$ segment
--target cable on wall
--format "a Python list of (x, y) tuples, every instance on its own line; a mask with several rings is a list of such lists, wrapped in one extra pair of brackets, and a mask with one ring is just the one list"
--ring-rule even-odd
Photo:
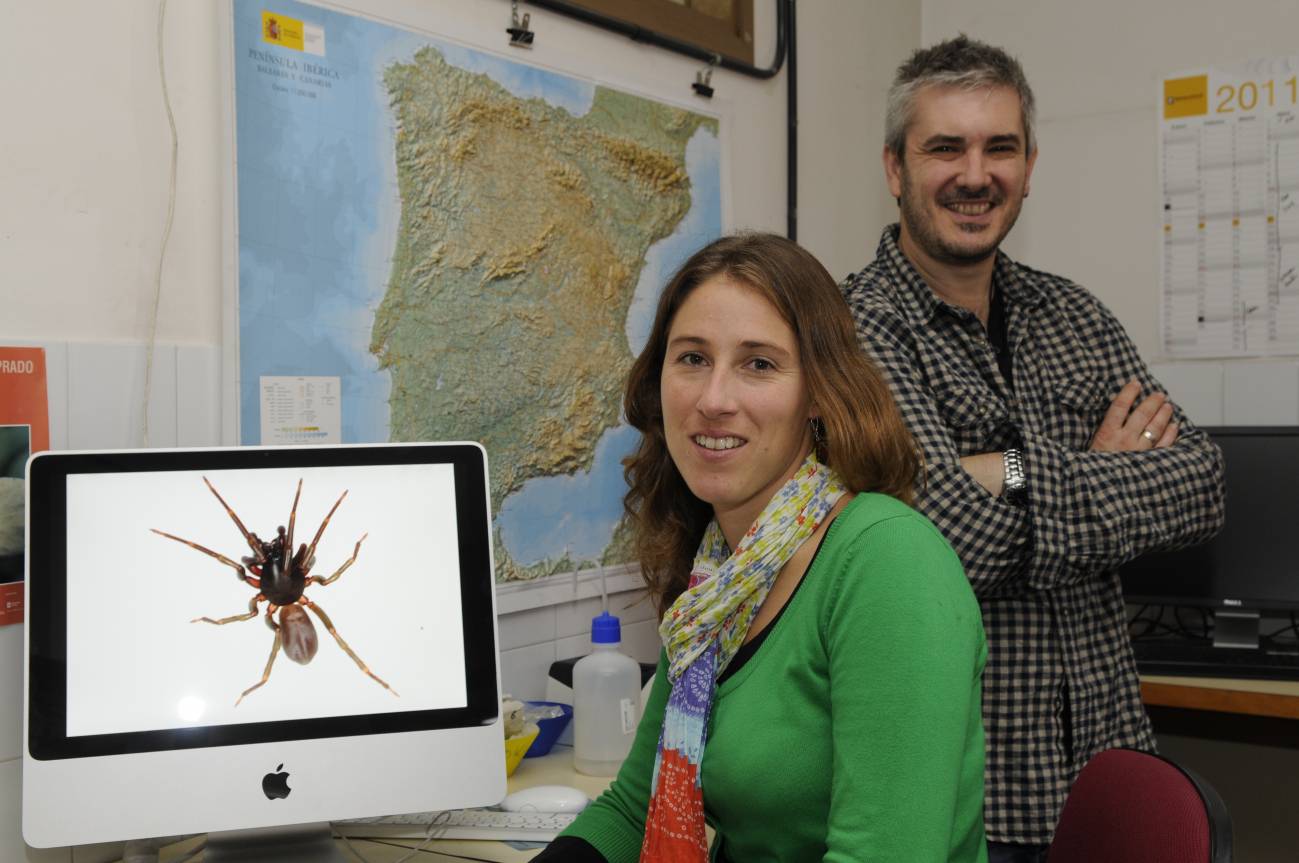
[(786, 84), (787, 88), (787, 237), (792, 241), (797, 241), (798, 195), (798, 138), (797, 134), (798, 126), (797, 75), (795, 18), (793, 0), (777, 0), (782, 5), (789, 5), (784, 20), (788, 56)]
[(167, 213), (159, 253), (155, 276), (153, 300), (149, 316), (148, 336), (146, 342), (145, 376), (142, 412), (143, 447), (149, 447), (149, 416), (157, 325), (161, 294), (163, 265), (173, 223), (175, 207), (178, 152), (178, 137), (167, 85), (164, 51), (164, 26), (167, 0), (160, 0), (158, 8), (157, 31), (157, 47), (159, 74), (164, 105), (170, 131), (170, 159)]

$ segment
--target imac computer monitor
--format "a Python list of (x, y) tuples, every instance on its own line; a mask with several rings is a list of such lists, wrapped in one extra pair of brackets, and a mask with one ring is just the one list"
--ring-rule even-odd
[(1203, 607), (1215, 610), (1215, 641), (1221, 646), (1258, 647), (1259, 614), (1287, 614), (1299, 609), (1299, 553), (1295, 538), (1299, 528), (1299, 427), (1223, 427), (1205, 429), (1222, 450), (1225, 464), (1226, 520), (1221, 532), (1204, 544), (1170, 552), (1147, 554), (1122, 567), (1121, 576), (1125, 597), (1131, 602)]
[(278, 826), (491, 804), (505, 796), (505, 774), (499, 701), (487, 465), (477, 443), (43, 453), (29, 461), (28, 598), (23, 780), (23, 835), (36, 847)]

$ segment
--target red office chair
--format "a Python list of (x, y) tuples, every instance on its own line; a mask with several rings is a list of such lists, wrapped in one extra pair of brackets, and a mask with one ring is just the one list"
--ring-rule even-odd
[(1232, 824), (1223, 801), (1207, 782), (1162, 756), (1130, 749), (1111, 749), (1096, 756), (1083, 768), (1069, 793), (1047, 857), (1048, 863), (1232, 863)]

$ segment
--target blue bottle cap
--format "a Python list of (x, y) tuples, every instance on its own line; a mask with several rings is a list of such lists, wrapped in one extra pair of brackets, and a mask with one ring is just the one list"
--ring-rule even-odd
[(606, 611), (592, 620), (591, 639), (594, 644), (615, 644), (621, 641), (619, 618), (610, 614)]

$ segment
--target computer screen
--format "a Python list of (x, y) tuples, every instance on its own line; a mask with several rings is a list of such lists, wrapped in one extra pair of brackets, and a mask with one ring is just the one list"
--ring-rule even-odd
[(1222, 531), (1205, 544), (1175, 551), (1144, 555), (1122, 568), (1121, 577), (1126, 598), (1133, 602), (1194, 606), (1247, 613), (1286, 613), (1299, 608), (1299, 441), (1299, 427), (1223, 427), (1205, 429), (1222, 450), (1225, 464), (1226, 518)]
[(258, 827), (493, 803), (505, 794), (485, 457), (475, 444), (446, 444), (40, 454), (30, 462), (26, 751), (24, 765), (24, 837), (38, 847)]

